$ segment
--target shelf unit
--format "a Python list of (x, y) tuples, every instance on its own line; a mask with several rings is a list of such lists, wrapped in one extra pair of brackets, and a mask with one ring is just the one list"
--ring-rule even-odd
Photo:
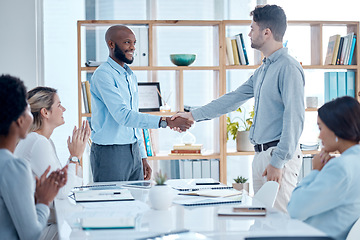
[[(226, 93), (226, 88), (227, 82), (226, 75), (227, 71), (255, 70), (260, 66), (261, 58), (260, 54), (254, 54), (254, 58), (249, 65), (230, 66), (226, 64), (226, 50), (225, 39), (229, 28), (238, 26), (243, 27), (247, 27), (251, 24), (250, 20), (199, 21), (184, 20), (89, 20), (85, 21), (78, 21), (77, 27), (78, 35), (78, 99), (79, 125), (84, 117), (90, 117), (92, 113), (82, 113), (82, 104), (81, 89), (82, 73), (90, 73), (95, 71), (96, 67), (85, 67), (81, 64), (85, 62), (82, 58), (82, 29), (93, 28), (100, 26), (106, 27), (116, 24), (122, 24), (130, 26), (147, 26), (149, 35), (149, 66), (132, 66), (131, 69), (135, 71), (146, 71), (150, 74), (154, 75), (152, 81), (156, 80), (156, 72), (165, 71), (175, 71), (176, 75), (176, 93), (177, 103), (176, 111), (169, 113), (152, 112), (149, 114), (164, 115), (171, 115), (178, 111), (183, 111), (184, 107), (184, 72), (193, 70), (200, 71), (212, 71), (215, 76), (214, 91), (214, 99)], [(211, 66), (189, 66), (185, 67), (169, 66), (157, 66), (156, 63), (157, 58), (156, 53), (157, 46), (156, 31), (159, 26), (180, 26), (185, 27), (202, 26), (213, 27), (215, 35), (214, 38), (214, 54), (218, 59), (218, 63)], [(360, 59), (359, 42), (357, 40), (354, 56), (357, 61), (357, 65), (323, 65), (323, 54), (327, 46), (323, 46), (324, 39), (323, 32), (324, 28), (331, 27), (346, 27), (347, 32), (353, 32), (359, 37), (359, 22), (347, 21), (288, 21), (288, 29), (293, 27), (302, 26), (308, 27), (310, 32), (310, 43), (311, 47), (310, 52), (311, 57), (309, 65), (303, 65), (304, 70), (353, 70), (356, 72), (355, 77), (355, 91), (358, 99), (360, 81), (358, 72), (360, 67), (358, 59)], [(215, 138), (214, 141), (219, 146), (218, 151), (201, 155), (171, 156), (161, 153), (156, 156), (147, 158), (151, 160), (200, 159), (219, 159), (220, 163), (220, 182), (226, 182), (226, 178), (227, 166), (226, 162), (228, 156), (236, 156), (253, 155), (255, 152), (232, 152), (227, 149), (226, 122), (226, 116), (219, 117), (219, 124), (213, 129)], [(304, 151), (304, 154), (316, 154), (318, 151)], [(317, 111), (317, 109), (305, 109), (311, 112)], [(248, 46), (246, 51), (253, 51)], [(244, 36), (248, 32), (243, 32)]]

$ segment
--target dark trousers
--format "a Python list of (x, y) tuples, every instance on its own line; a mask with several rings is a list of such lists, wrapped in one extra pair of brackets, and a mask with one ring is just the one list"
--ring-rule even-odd
[(94, 182), (121, 181), (144, 180), (143, 171), (142, 159), (140, 154), (138, 142), (132, 144), (116, 145), (101, 145), (93, 143), (91, 147), (90, 159), (93, 177)]

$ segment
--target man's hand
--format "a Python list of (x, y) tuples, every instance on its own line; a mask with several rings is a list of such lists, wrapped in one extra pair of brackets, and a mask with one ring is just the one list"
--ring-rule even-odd
[(267, 176), (267, 181), (275, 181), (279, 183), (280, 185), (282, 178), (282, 169), (276, 168), (270, 164), (269, 163), (262, 175), (263, 176)]
[(147, 158), (142, 158), (143, 169), (144, 179), (145, 180), (150, 180), (152, 172), (152, 170), (147, 161)]
[(333, 158), (335, 157), (333, 156), (332, 156), (327, 152), (322, 149), (320, 153), (314, 156), (313, 160), (312, 161), (313, 169), (315, 169), (321, 171), (322, 169), (327, 163), (329, 161)]
[(171, 129), (175, 130), (180, 132), (185, 131), (190, 128), (194, 121), (187, 118), (181, 117), (180, 116), (174, 117), (175, 115), (172, 117), (168, 117), (166, 118), (167, 124)]
[[(189, 120), (190, 122), (191, 120), (191, 124), (190, 126), (192, 125), (195, 120), (194, 119), (191, 112), (178, 112), (170, 118), (172, 119), (170, 120), (174, 121), (178, 118), (184, 118)], [(175, 131), (182, 132), (187, 130), (184, 130), (179, 127), (172, 127), (174, 128), (170, 128), (173, 129)]]

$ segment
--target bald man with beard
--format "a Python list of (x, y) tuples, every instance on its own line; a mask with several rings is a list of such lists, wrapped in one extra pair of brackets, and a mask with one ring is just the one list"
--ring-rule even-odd
[(147, 157), (142, 136), (141, 129), (156, 129), (160, 127), (181, 128), (184, 132), (192, 125), (193, 121), (183, 118), (177, 118), (171, 121), (170, 117), (161, 117), (139, 112), (138, 85), (136, 76), (127, 64), (132, 64), (134, 57), (136, 38), (132, 30), (125, 26), (121, 25), (114, 25), (109, 28), (105, 34), (105, 38), (109, 51), (109, 56), (106, 62), (99, 66), (92, 76), (90, 83), (92, 114), (91, 122), (92, 128), (92, 143), (90, 158), (94, 182), (115, 181), (147, 180), (151, 178), (152, 171), (147, 161)]

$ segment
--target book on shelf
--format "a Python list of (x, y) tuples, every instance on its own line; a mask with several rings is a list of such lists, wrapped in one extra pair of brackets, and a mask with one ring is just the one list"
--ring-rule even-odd
[(309, 150), (307, 151), (312, 150), (318, 150), (319, 148), (319, 143), (307, 143), (305, 144), (301, 143), (300, 145), (300, 149), (302, 150), (306, 150), (304, 151)]
[(173, 150), (201, 150), (203, 145), (204, 144), (174, 144), (173, 146)]
[(245, 63), (242, 65), (249, 65), (248, 56), (247, 58), (247, 53), (244, 40), (243, 35), (242, 33), (239, 34), (240, 36), (242, 46), (243, 54), (244, 52)]
[(352, 32), (347, 35), (348, 39), (348, 43), (346, 51), (346, 53), (344, 61), (344, 65), (349, 65), (349, 61), (350, 53), (351, 49), (354, 36), (354, 32)]
[(355, 97), (355, 72), (353, 71), (349, 71), (345, 72), (325, 72), (324, 75), (324, 84), (325, 88), (324, 93), (324, 97), (325, 103), (330, 101), (338, 97), (347, 96)]
[(134, 60), (131, 66), (148, 66), (149, 64), (149, 56), (148, 58), (149, 50), (149, 44), (148, 27), (144, 25), (145, 26), (139, 26), (130, 28), (133, 30), (136, 38), (136, 48), (135, 53)]
[(346, 95), (346, 72), (337, 72), (337, 97), (347, 96)]
[(241, 37), (239, 36), (243, 35), (241, 33), (236, 35), (235, 36), (236, 42), (237, 44), (238, 52), (240, 60), (240, 64), (242, 65), (246, 65), (245, 57), (242, 45)]
[(143, 129), (144, 143), (146, 150), (147, 156), (149, 157), (154, 156), (154, 153), (153, 152), (151, 140), (150, 133), (149, 129)]
[(355, 58), (353, 58), (355, 47), (356, 41), (356, 37), (354, 34), (352, 43), (350, 53), (348, 64), (349, 65), (356, 65)]
[(353, 71), (347, 71), (346, 74), (346, 95), (348, 96), (355, 97), (355, 72)]
[(100, 61), (97, 61), (89, 60), (85, 62), (85, 66), (88, 67), (97, 67), (101, 65), (101, 64), (105, 62)]
[(338, 51), (336, 61), (336, 65), (340, 65), (340, 61), (342, 49), (343, 47), (344, 37), (341, 37), (340, 39)]
[(342, 48), (341, 52), (339, 65), (344, 65), (345, 58), (347, 46), (348, 45), (348, 41), (349, 41), (347, 36), (345, 36), (344, 39)]
[(328, 45), (327, 51), (324, 64), (327, 65), (334, 65), (336, 64), (336, 60), (339, 47), (340, 40), (341, 36), (339, 34), (335, 34), (337, 35), (330, 36), (329, 40)]
[(86, 89), (85, 82), (81, 82), (81, 87), (83, 99), (83, 103), (85, 111), (85, 113), (89, 113), (89, 107), (87, 97), (87, 93)]
[(234, 63), (236, 65), (240, 65), (240, 60), (239, 56), (238, 51), (236, 40), (237, 39), (231, 39), (232, 51), (233, 51)]
[(201, 150), (199, 150), (193, 149), (195, 150), (189, 149), (182, 149), (178, 150), (171, 150), (171, 153), (174, 154), (201, 154)]
[(226, 49), (228, 61), (229, 61), (229, 65), (235, 65), (233, 52), (232, 48), (232, 44), (231, 39), (230, 37), (226, 37)]
[(89, 81), (85, 81), (85, 82), (86, 98), (88, 106), (89, 113), (93, 112), (91, 110), (91, 98), (90, 85)]

